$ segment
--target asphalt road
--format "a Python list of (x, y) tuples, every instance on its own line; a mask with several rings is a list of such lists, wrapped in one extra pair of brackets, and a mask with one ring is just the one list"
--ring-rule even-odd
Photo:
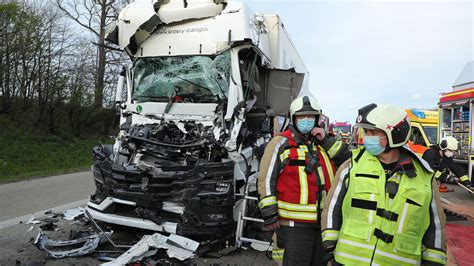
[[(87, 256), (76, 258), (56, 259), (48, 258), (46, 253), (36, 248), (33, 244), (33, 239), (38, 233), (39, 225), (23, 224), (32, 216), (39, 218), (45, 216), (44, 212), (50, 210), (59, 213), (67, 209), (86, 205), (88, 196), (92, 194), (95, 189), (90, 171), (70, 174), (37, 179), (0, 185), (0, 265), (68, 265), (72, 264), (79, 265), (98, 265), (102, 263), (97, 259), (101, 255), (116, 257), (122, 254), (109, 245), (100, 246), (97, 251), (107, 251), (105, 252), (96, 252)], [(272, 261), (268, 259), (263, 252), (258, 252), (251, 249), (247, 250), (239, 250), (233, 254), (219, 258), (195, 258), (190, 265), (277, 265)], [(443, 204), (449, 209), (469, 217), (468, 221), (458, 223), (472, 225), (474, 218), (474, 195), (467, 193), (458, 186), (448, 185), (448, 187), (455, 189), (455, 193), (443, 193)], [(71, 232), (91, 229), (91, 225), (75, 221), (67, 221), (60, 218), (57, 222), (58, 230), (45, 232), (47, 236), (53, 239), (64, 240), (69, 239)], [(140, 232), (134, 229), (126, 228), (119, 230), (115, 229), (113, 239), (119, 239), (118, 243), (127, 244), (132, 244), (140, 239), (142, 234), (150, 234), (154, 232)], [(449, 265), (456, 265), (454, 258), (451, 255)]]
[[(75, 258), (56, 259), (48, 258), (47, 254), (34, 246), (33, 241), (38, 233), (40, 225), (24, 224), (31, 216), (38, 218), (44, 217), (46, 212), (50, 210), (56, 213), (60, 213), (65, 210), (79, 206), (85, 206), (89, 196), (95, 191), (92, 173), (89, 171), (36, 179), (0, 185), (0, 265), (97, 265), (104, 263), (98, 260), (98, 256), (118, 257), (123, 251), (116, 250), (109, 244), (103, 244), (91, 255)], [(273, 261), (268, 259), (263, 252), (258, 252), (251, 249), (247, 250), (241, 249), (232, 254), (218, 258), (196, 258), (189, 263), (193, 265), (276, 265)], [(85, 224), (79, 221), (68, 221), (59, 218), (56, 223), (58, 231), (44, 231), (49, 238), (57, 240), (69, 240), (72, 232), (93, 229), (92, 224)], [(150, 234), (154, 232), (145, 232), (128, 228), (114, 228), (114, 233), (112, 237), (117, 243), (126, 244), (132, 244), (137, 242), (143, 234)]]
[(58, 212), (67, 209), (86, 204), (89, 196), (94, 193), (95, 189), (92, 172), (90, 171), (33, 179), (26, 181), (17, 182), (0, 185), (0, 229), (16, 224), (20, 221), (26, 219), (33, 214), (38, 215), (49, 209), (53, 209)]

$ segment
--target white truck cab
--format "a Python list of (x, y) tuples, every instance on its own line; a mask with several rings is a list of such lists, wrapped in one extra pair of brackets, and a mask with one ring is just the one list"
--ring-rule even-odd
[(291, 101), (300, 94), (308, 94), (308, 73), (278, 16), (255, 14), (240, 2), (216, 0), (178, 0), (156, 1), (137, 1), (125, 7), (120, 13), (115, 26), (110, 32), (108, 39), (126, 51), (134, 64), (125, 67), (120, 75), (115, 102), (120, 109), (120, 131), (113, 146), (96, 146), (93, 151), (94, 159), (93, 171), (97, 190), (88, 204), (87, 210), (94, 218), (105, 222), (183, 235), (195, 239), (222, 239), (234, 234), (244, 187), (251, 186), (254, 192), (258, 166), (258, 151), (260, 146), (268, 141), (273, 131), (274, 116), (287, 116)]

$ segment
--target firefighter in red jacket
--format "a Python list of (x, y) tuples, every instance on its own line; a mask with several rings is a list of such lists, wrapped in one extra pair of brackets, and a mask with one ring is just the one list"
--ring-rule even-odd
[(266, 230), (274, 230), (277, 234), (277, 245), (279, 249), (274, 250), (273, 254), (278, 260), (278, 254), (283, 257), (283, 265), (323, 265), (323, 250), (321, 240), (321, 230), (319, 222), (326, 194), (330, 187), (337, 166), (349, 158), (351, 154), (345, 144), (326, 134), (324, 130), (317, 125), (322, 111), (317, 100), (309, 96), (305, 96), (295, 99), (290, 105), (290, 117), (291, 123), (288, 129), (272, 139), (267, 146), (261, 160), (258, 181), (258, 190), (260, 197), (259, 206)]

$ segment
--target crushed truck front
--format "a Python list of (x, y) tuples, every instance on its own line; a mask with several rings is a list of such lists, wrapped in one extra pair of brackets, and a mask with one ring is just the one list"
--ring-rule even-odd
[[(122, 70), (115, 100), (121, 111), (120, 129), (114, 145), (98, 145), (93, 150), (94, 164), (92, 168), (97, 190), (86, 207), (94, 219), (110, 223), (182, 235), (198, 240), (222, 240), (234, 235), (245, 185), (254, 182), (258, 166), (258, 149), (269, 140), (273, 131), (273, 117), (286, 114), (291, 100), (303, 89), (307, 91), (306, 69), (294, 50), (288, 59), (276, 48), (295, 49), (278, 43), (285, 31), (275, 32), (283, 26), (277, 16), (254, 15), (241, 4), (233, 1), (188, 1), (188, 7), (182, 7), (182, 1), (172, 1), (164, 4), (133, 3), (121, 12), (117, 25), (118, 44), (132, 57), (133, 65)], [(151, 28), (145, 39), (141, 33)], [(264, 23), (275, 23), (276, 27)], [(156, 13), (161, 20), (156, 20)], [(292, 68), (283, 70), (277, 68)]]

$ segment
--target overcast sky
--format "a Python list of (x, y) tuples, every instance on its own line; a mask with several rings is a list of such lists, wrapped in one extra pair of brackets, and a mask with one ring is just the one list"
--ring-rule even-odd
[(279, 14), (310, 73), (310, 89), (320, 102), (324, 112), (333, 120), (354, 122), (358, 108), (372, 102), (392, 104), (407, 108), (436, 108), (439, 93), (453, 90), (451, 86), (467, 62), (473, 59), (474, 45), (474, 1), (344, 1), (244, 0), (255, 12), (267, 14)]

